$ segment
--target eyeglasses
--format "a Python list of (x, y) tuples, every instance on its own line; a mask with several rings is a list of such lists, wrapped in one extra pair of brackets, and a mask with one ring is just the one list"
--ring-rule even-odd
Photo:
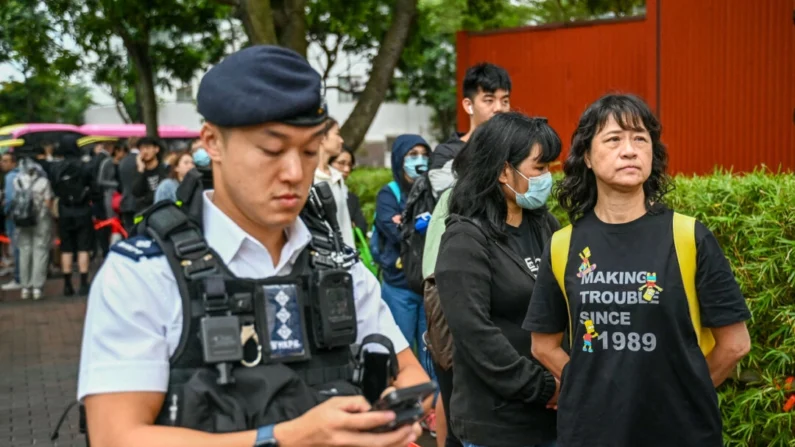
[(351, 162), (343, 161), (335, 161), (331, 164), (336, 165), (342, 167), (347, 167), (352, 169), (354, 166), (355, 165)]

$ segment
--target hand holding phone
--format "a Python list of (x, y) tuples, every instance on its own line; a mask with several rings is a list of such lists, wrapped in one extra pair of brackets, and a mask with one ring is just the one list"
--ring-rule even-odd
[(436, 385), (432, 382), (428, 382), (422, 384), (406, 388), (398, 389), (388, 393), (379, 400), (373, 404), (371, 411), (393, 411), (396, 415), (395, 419), (390, 423), (372, 430), (375, 432), (386, 432), (395, 430), (403, 426), (415, 423), (422, 419), (424, 413), (422, 405), (422, 401), (436, 391)]

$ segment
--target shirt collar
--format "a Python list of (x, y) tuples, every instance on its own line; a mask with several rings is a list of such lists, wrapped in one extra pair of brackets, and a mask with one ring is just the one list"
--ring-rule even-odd
[(342, 173), (331, 166), (328, 166), (330, 173), (331, 174), (327, 174), (318, 168), (316, 170), (315, 176), (318, 180), (323, 181), (329, 181), (332, 183), (336, 183), (342, 181), (343, 177)]
[[(270, 254), (262, 244), (244, 230), (212, 202), (212, 190), (203, 192), (203, 220), (205, 237), (209, 246), (218, 253), (224, 263), (228, 266), (235, 258), (244, 244), (249, 244), (256, 250), (261, 250), (263, 254), (270, 258)], [(298, 217), (295, 222), (285, 230), (287, 241), (282, 250), (279, 265), (275, 267), (275, 271), (279, 273), (286, 264), (294, 262), (300, 253), (311, 241), (312, 237), (304, 222)], [(272, 260), (267, 269), (273, 268)]]

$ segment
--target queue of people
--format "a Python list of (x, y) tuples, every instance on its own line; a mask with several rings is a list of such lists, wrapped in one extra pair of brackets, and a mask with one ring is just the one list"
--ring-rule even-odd
[[(151, 138), (131, 138), (123, 143), (116, 138), (97, 136), (80, 137), (68, 135), (55, 142), (45, 142), (39, 147), (15, 147), (4, 153), (0, 164), (3, 172), (3, 215), (8, 254), (3, 262), (4, 272), (13, 274), (11, 280), (2, 286), (3, 290), (20, 290), (21, 299), (42, 299), (44, 292), (44, 283), (49, 276), (63, 276), (63, 296), (88, 295), (90, 284), (90, 265), (93, 258), (106, 259), (112, 243), (122, 238), (119, 229), (132, 230), (132, 216), (154, 203), (156, 199), (174, 199), (177, 184), (194, 165), (193, 156), (199, 145), (194, 143), (194, 151), (171, 152), (169, 156), (181, 155), (170, 164), (161, 161), (162, 142)], [(79, 282), (74, 284), (75, 264)], [(110, 222), (117, 219), (119, 224), (114, 227)], [(135, 171), (126, 170), (132, 164)]]
[[(580, 119), (563, 167), (563, 180), (554, 186), (550, 167), (561, 155), (562, 139), (546, 119), (511, 111), (512, 80), (504, 68), (485, 63), (469, 68), (464, 79), (462, 104), (471, 126), (434, 149), (419, 135), (399, 135), (391, 149), (393, 179), (378, 191), (374, 223), (366, 222), (359, 199), (345, 184), (356, 162), (320, 98), (320, 76), (297, 53), (276, 46), (252, 46), (229, 56), (206, 74), (199, 88), (198, 109), (205, 119), (200, 137), (189, 150), (166, 154), (157, 140), (141, 139), (126, 154), (99, 148), (93, 165), (78, 160), (70, 143), (62, 141), (52, 162), (2, 162), (15, 194), (26, 192), (44, 210), (57, 198), (61, 243), (65, 288), (71, 285), (72, 252), (77, 252), (82, 284), (87, 235), (80, 231), (92, 217), (92, 206), (80, 195), (98, 187), (95, 201), (119, 196), (116, 212), (128, 229), (136, 225), (149, 230), (111, 247), (90, 291), (83, 339), (78, 396), (84, 406), (92, 445), (365, 446), (403, 447), (416, 440), (423, 427), (436, 433), (438, 447), (722, 446), (720, 414), (715, 390), (749, 349), (748, 309), (715, 237), (706, 227), (665, 207), (665, 194), (671, 189), (660, 122), (640, 97), (611, 93), (591, 104)], [(342, 262), (352, 251), (327, 252), (329, 232), (304, 212), (312, 185), (329, 184), (344, 247), (355, 247), (357, 231), (377, 234), (377, 267)], [(416, 398), (426, 416), (389, 426), (399, 415), (389, 411), (371, 411), (380, 394), (433, 381), (439, 393)], [(159, 214), (140, 214), (156, 202), (176, 202), (176, 191), (197, 167), (212, 170), (212, 189)], [(413, 288), (404, 263), (408, 244), (421, 241), (423, 294)], [(41, 251), (30, 250), (15, 265), (28, 266), (19, 276), (34, 296), (41, 273)], [(40, 245), (48, 220), (36, 214), (40, 226), (14, 232), (19, 249)], [(567, 212), (572, 225), (562, 227), (546, 206), (551, 197)], [(416, 197), (430, 197), (434, 205), (420, 215), (407, 215)], [(351, 350), (358, 344), (360, 364), (350, 370)], [(364, 344), (380, 348), (365, 362)], [(422, 238), (405, 239), (422, 222)], [(379, 393), (372, 399), (361, 396), (375, 385)], [(107, 215), (107, 206), (97, 206), (93, 213)], [(111, 177), (107, 159), (117, 166)]]

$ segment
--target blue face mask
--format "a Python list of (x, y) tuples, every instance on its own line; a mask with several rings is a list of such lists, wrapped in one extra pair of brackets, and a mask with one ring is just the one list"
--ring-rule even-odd
[(514, 168), (517, 173), (528, 181), (529, 186), (527, 192), (521, 194), (514, 190), (511, 186), (506, 184), (515, 194), (516, 203), (522, 208), (531, 210), (541, 208), (546, 202), (551, 192), (552, 186), (552, 175), (548, 172), (536, 177), (529, 178), (525, 176), (520, 172)]
[(210, 165), (211, 160), (208, 154), (204, 148), (198, 148), (193, 154), (193, 159), (196, 166), (202, 167), (206, 167)]
[(427, 171), (428, 163), (428, 157), (423, 155), (417, 155), (415, 156), (409, 156), (404, 159), (404, 170), (409, 177), (409, 178), (414, 179), (418, 178), (421, 174)]

